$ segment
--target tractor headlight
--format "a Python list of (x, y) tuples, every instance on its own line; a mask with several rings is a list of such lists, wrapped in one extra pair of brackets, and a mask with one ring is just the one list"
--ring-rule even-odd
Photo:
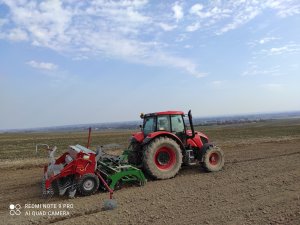
[(85, 160), (89, 160), (90, 158), (90, 156), (88, 155), (84, 155), (83, 158)]

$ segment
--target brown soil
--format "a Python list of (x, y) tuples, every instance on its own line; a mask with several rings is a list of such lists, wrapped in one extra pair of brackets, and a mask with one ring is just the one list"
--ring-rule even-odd
[[(286, 139), (280, 140), (256, 140), (253, 144), (244, 142), (222, 146), (226, 156), (226, 162), (223, 170), (215, 173), (206, 173), (197, 166), (182, 168), (180, 172), (175, 178), (161, 181), (150, 181), (143, 187), (137, 187), (125, 188), (114, 193), (114, 197), (117, 201), (118, 205), (117, 209), (110, 211), (102, 211), (103, 201), (108, 198), (108, 193), (100, 193), (87, 197), (77, 197), (73, 199), (58, 197), (47, 200), (41, 198), (40, 185), (43, 169), (34, 165), (23, 168), (18, 166), (14, 167), (5, 167), (1, 168), (0, 205), (0, 224), (132, 224), (275, 224), (300, 224), (300, 138)], [(39, 204), (37, 203), (73, 204), (73, 208), (68, 209), (70, 216), (25, 216), (25, 211), (36, 211), (36, 209), (24, 209), (25, 204)], [(21, 216), (10, 216), (8, 206), (13, 203), (22, 205)]]

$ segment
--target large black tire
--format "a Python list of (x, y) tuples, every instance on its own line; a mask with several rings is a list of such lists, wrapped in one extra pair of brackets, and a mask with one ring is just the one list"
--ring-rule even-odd
[(215, 146), (211, 146), (207, 148), (203, 156), (203, 161), (202, 165), (204, 169), (208, 172), (215, 172), (220, 170), (223, 168), (225, 161), (224, 153), (219, 147)]
[(81, 195), (86, 196), (94, 194), (98, 189), (100, 183), (98, 177), (94, 174), (86, 174), (82, 176), (79, 179), (77, 186), (78, 191)]
[(172, 139), (165, 137), (160, 137), (150, 142), (148, 145), (144, 146), (143, 165), (144, 168), (149, 175), (156, 179), (168, 179), (174, 177), (178, 172), (181, 167), (182, 161), (182, 155), (181, 150), (178, 144)]

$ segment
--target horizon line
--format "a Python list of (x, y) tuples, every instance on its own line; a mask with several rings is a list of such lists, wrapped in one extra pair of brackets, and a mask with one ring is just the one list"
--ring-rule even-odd
[[(62, 125), (44, 126), (37, 127), (19, 128), (8, 128), (0, 129), (0, 132), (4, 132), (23, 131), (30, 130), (30, 131), (34, 130), (45, 129), (56, 128), (72, 126), (83, 126), (94, 125), (99, 124), (97, 125), (109, 124), (113, 124), (131, 122), (136, 122), (139, 120), (125, 120), (127, 121), (123, 121), (103, 122), (93, 122), (89, 123), (69, 124)], [(263, 112), (244, 113), (230, 114), (223, 114), (211, 116), (194, 116), (192, 117), (199, 119), (204, 118), (208, 118), (227, 117), (232, 117), (245, 116), (264, 115), (273, 114), (296, 113), (300, 113), (300, 110), (292, 110), (288, 111), (283, 111)]]

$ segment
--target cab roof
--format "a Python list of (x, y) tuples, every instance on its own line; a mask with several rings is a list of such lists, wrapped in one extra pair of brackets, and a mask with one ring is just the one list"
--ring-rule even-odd
[(180, 111), (161, 111), (163, 112), (158, 112), (145, 114), (146, 118), (148, 116), (165, 115), (184, 115), (184, 112)]

